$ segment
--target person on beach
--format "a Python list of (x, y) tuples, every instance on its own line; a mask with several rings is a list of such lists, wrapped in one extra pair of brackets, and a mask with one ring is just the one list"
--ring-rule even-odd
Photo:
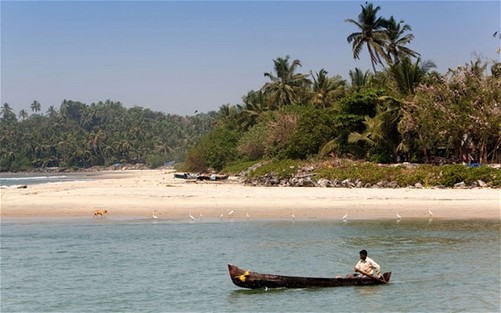
[(381, 276), (381, 268), (379, 264), (378, 264), (373, 260), (367, 256), (367, 251), (362, 249), (359, 253), (360, 259), (353, 269), (355, 270), (353, 271), (362, 273), (363, 275), (368, 274), (372, 275), (374, 277), (380, 278)]

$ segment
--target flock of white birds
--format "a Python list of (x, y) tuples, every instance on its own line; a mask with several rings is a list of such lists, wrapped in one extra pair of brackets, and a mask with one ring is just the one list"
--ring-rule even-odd
[[(402, 216), (398, 212), (395, 212), (395, 218), (398, 223), (402, 220)], [(348, 222), (348, 211), (346, 211), (346, 212), (341, 218), (343, 222)], [(231, 218), (235, 215), (235, 210), (232, 210), (227, 213), (227, 218)], [(190, 212), (188, 216), (189, 220), (193, 223), (197, 220)], [(433, 214), (431, 210), (432, 209), (428, 209), (427, 216), (428, 214), (429, 220), (433, 220)], [(295, 223), (295, 216), (294, 211), (290, 213), (291, 222)], [(159, 218), (155, 213), (155, 211), (152, 212), (152, 217), (154, 220), (158, 220)], [(249, 221), (250, 217), (249, 212), (247, 211), (245, 216), (247, 221), (248, 219)], [(222, 221), (225, 215), (224, 213), (221, 213), (219, 217), (220, 220)], [(199, 212), (199, 221), (203, 220), (203, 214)]]

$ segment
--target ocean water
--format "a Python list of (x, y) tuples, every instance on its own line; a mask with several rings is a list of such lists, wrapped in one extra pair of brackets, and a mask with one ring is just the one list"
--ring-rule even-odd
[[(356, 312), (500, 312), (500, 221), (405, 221), (317, 221), (197, 221), (193, 223), (182, 221), (141, 219), (135, 220), (106, 218), (100, 219), (83, 218), (63, 219), (1, 219), (1, 312)], [(289, 275), (330, 277), (348, 274), (358, 260), (358, 251), (365, 248), (384, 270), (393, 272), (390, 284), (377, 286), (264, 290), (246, 290), (233, 285), (227, 271), (227, 262), (258, 272)]]
[(82, 180), (91, 179), (95, 176), (99, 174), (98, 172), (94, 173), (0, 173), (0, 187), (7, 187), (21, 185), (31, 185), (38, 184), (53, 183)]

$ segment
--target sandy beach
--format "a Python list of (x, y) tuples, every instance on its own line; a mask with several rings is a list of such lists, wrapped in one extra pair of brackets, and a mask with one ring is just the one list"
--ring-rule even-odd
[(97, 174), (95, 179), (90, 180), (31, 185), (24, 189), (1, 189), (1, 218), (20, 217), (93, 217), (94, 209), (108, 210), (107, 218), (120, 217), (118, 218), (137, 217), (151, 218), (153, 213), (160, 219), (190, 220), (190, 214), (197, 219), (218, 220), (223, 214), (223, 220), (256, 219), (290, 219), (293, 213), (295, 220), (308, 219), (325, 219), (340, 220), (347, 213), (349, 219), (396, 219), (396, 211), (403, 219), (430, 219), (428, 209), (432, 211), (434, 219), (501, 219), (501, 189), (359, 189), (280, 187), (259, 187), (243, 186), (235, 177), (219, 182), (200, 182), (174, 178), (174, 171), (169, 170), (105, 171)]

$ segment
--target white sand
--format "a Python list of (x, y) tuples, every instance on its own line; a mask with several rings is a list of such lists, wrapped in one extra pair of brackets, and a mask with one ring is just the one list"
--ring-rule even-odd
[[(108, 216), (121, 217), (151, 217), (153, 212), (161, 219), (188, 219), (190, 213), (198, 219), (203, 215), (205, 219), (218, 219), (222, 213), (225, 219), (246, 219), (247, 213), (251, 219), (290, 219), (293, 212), (296, 220), (305, 219), (341, 219), (347, 211), (349, 219), (395, 219), (396, 211), (405, 219), (429, 219), (428, 209), (432, 210), (434, 219), (501, 219), (501, 189), (359, 189), (280, 187), (255, 187), (245, 186), (232, 179), (221, 182), (196, 182), (173, 178), (173, 171), (159, 170), (142, 170), (140, 171), (121, 171), (100, 173), (95, 180), (34, 185), (30, 185), (25, 189), (1, 189), (1, 217), (92, 217), (95, 209), (105, 209), (109, 212)], [(232, 210), (236, 212), (231, 215), (227, 214)]]

